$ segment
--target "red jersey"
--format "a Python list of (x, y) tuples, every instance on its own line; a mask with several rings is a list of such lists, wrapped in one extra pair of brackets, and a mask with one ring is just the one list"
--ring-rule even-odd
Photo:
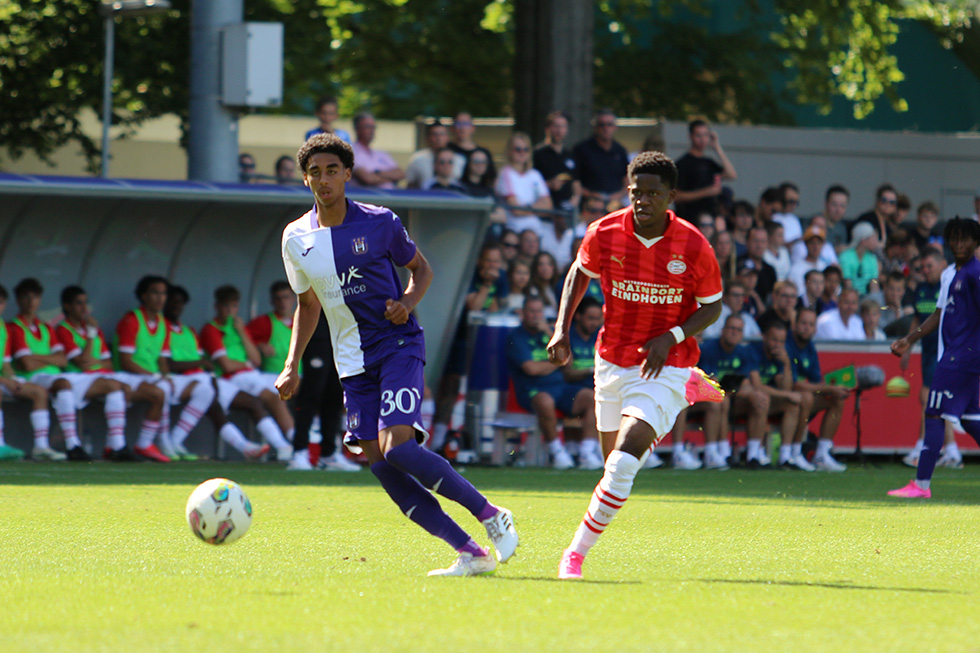
[[(76, 335), (83, 339), (86, 337), (87, 325), (78, 326), (70, 324), (66, 319), (64, 324), (59, 323), (55, 328), (55, 336), (62, 345), (69, 361), (82, 353), (82, 349), (75, 340)], [(91, 369), (85, 371), (89, 373), (96, 373), (104, 371), (112, 372), (111, 353), (101, 329), (97, 329), (97, 333), (101, 346), (98, 352), (93, 352), (94, 357), (103, 363), (100, 367)], [(71, 328), (66, 327), (65, 324), (69, 324)]]
[(137, 343), (140, 325), (136, 311), (141, 311), (149, 333), (155, 335), (161, 326), (166, 329), (166, 333), (161, 353), (161, 357), (170, 358), (169, 322), (161, 315), (155, 320), (149, 319), (140, 307), (126, 313), (117, 325), (116, 331), (117, 341), (117, 348), (119, 352), (132, 354), (136, 353), (139, 343)]
[[(32, 352), (27, 342), (27, 338), (25, 333), (21, 326), (12, 321), (7, 324), (9, 345), (12, 356), (15, 360), (31, 354)], [(31, 330), (33, 338), (39, 338), (43, 337), (45, 330), (50, 343), (50, 351), (52, 354), (65, 351), (62, 344), (58, 341), (50, 327), (35, 318), (31, 323), (26, 326)]]
[[(667, 224), (663, 237), (647, 239), (635, 234), (632, 206), (591, 223), (578, 253), (577, 266), (587, 276), (599, 279), (604, 297), (604, 324), (598, 336), (597, 351), (602, 358), (621, 367), (640, 366), (646, 355), (637, 350), (650, 340), (682, 324), (702, 305), (721, 300), (723, 289), (719, 267), (712, 248), (698, 228), (667, 210)], [(676, 367), (689, 367), (697, 364), (700, 353), (696, 339), (692, 337), (671, 348), (665, 364)]]

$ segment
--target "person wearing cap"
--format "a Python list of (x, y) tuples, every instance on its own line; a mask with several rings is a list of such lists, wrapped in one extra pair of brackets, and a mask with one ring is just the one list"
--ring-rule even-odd
[(826, 230), (817, 224), (811, 224), (806, 230), (802, 239), (806, 250), (806, 255), (792, 264), (788, 277), (799, 289), (805, 289), (805, 275), (812, 270), (822, 271), (828, 264), (820, 258), (826, 244)]
[[(821, 269), (829, 265), (838, 265), (839, 261), (833, 238), (832, 231), (828, 225), (828, 219), (820, 214), (812, 218), (807, 229), (804, 234), (790, 249), (791, 262), (795, 264), (807, 257), (806, 236), (809, 228), (816, 227), (823, 231), (824, 242), (819, 254), (818, 259), (821, 265)], [(844, 229), (844, 245), (846, 245), (846, 229)]]
[(872, 290), (877, 290), (877, 280), (880, 274), (880, 262), (873, 252), (878, 242), (878, 236), (873, 226), (866, 222), (858, 222), (852, 229), (850, 246), (840, 254), (840, 266), (845, 280), (849, 280), (854, 288), (861, 295), (867, 294), (870, 285)]

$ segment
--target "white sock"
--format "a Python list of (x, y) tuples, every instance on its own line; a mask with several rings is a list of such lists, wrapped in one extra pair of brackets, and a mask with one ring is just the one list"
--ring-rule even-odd
[(430, 450), (435, 451), (441, 450), (445, 445), (446, 437), (448, 430), (448, 425), (446, 424), (438, 423), (433, 426), (431, 439), (429, 445)]
[(795, 458), (796, 457), (802, 457), (802, 442), (791, 443), (791, 456)]
[(291, 428), (284, 434), (287, 441), (290, 443), (294, 441), (295, 427), (294, 427), (292, 428)]
[(180, 415), (178, 422), (173, 428), (170, 434), (173, 445), (180, 447), (191, 431), (197, 424), (213, 402), (215, 395), (214, 387), (209, 383), (197, 382), (192, 389), (190, 399)]
[(782, 464), (788, 461), (792, 456), (792, 449), (791, 445), (787, 444), (781, 444), (779, 450), (779, 464)]
[(758, 460), (759, 455), (761, 448), (761, 440), (749, 439), (747, 441), (747, 445), (746, 460)]
[(579, 455), (581, 447), (579, 442), (575, 441), (566, 441), (565, 448), (568, 453), (574, 457)]
[(423, 399), (420, 405), (421, 418), (423, 427), (426, 431), (431, 433), (432, 429), (432, 423), (434, 416), (435, 408), (435, 404), (434, 400), (430, 398), (431, 399)]
[(719, 454), (719, 447), (718, 442), (707, 442), (704, 447), (705, 457), (717, 458)]
[(236, 425), (230, 422), (228, 422), (221, 427), (219, 433), (220, 437), (228, 444), (241, 453), (243, 453), (253, 447), (253, 444), (247, 439)]
[(815, 455), (815, 459), (821, 459), (829, 454), (833, 446), (833, 441), (829, 439), (819, 439), (817, 443), (817, 447)]
[(916, 479), (914, 482), (923, 490), (928, 490), (930, 487), (931, 479), (923, 480)]
[(256, 428), (264, 439), (273, 447), (277, 449), (285, 447), (289, 444), (283, 435), (273, 416), (267, 415), (256, 424)]
[(601, 451), (598, 440), (586, 439), (581, 442), (580, 449), (582, 455), (590, 457), (594, 455), (601, 458)]
[(43, 449), (50, 447), (49, 441), (50, 417), (48, 410), (44, 409), (35, 410), (30, 413), (30, 419), (34, 435), (34, 447)]
[(727, 440), (722, 440), (718, 442), (719, 452), (722, 458), (727, 459), (731, 457), (732, 452), (730, 442)]
[(105, 445), (112, 450), (119, 450), (125, 447), (125, 440), (126, 404), (125, 395), (122, 390), (117, 390), (106, 395), (104, 412), (108, 427)]
[(945, 445), (945, 452), (948, 458), (958, 460), (962, 458), (962, 456), (959, 450), (956, 442), (951, 442)]
[(641, 466), (640, 460), (628, 453), (615, 449), (606, 460), (603, 477), (597, 485), (592, 496), (588, 510), (574, 535), (569, 548), (581, 555), (585, 556), (627, 500), (631, 491), (633, 481)]
[(157, 434), (161, 431), (162, 425), (162, 421), (153, 421), (145, 419), (142, 424), (137, 443), (137, 447), (142, 449), (151, 446)]
[(674, 442), (672, 449), (672, 456), (679, 456), (683, 454), (685, 450), (685, 446), (683, 441), (678, 442)]
[(916, 442), (911, 452), (910, 453), (913, 457), (917, 457), (921, 452), (923, 448), (924, 444), (924, 439), (920, 437)]
[(74, 395), (71, 390), (61, 390), (56, 395), (54, 399), (53, 404), (58, 422), (64, 434), (66, 449), (71, 449), (81, 444), (77, 434), (76, 423), (76, 407)]
[(556, 437), (555, 439), (548, 443), (548, 450), (551, 455), (556, 455), (563, 451), (565, 451), (565, 447), (560, 439)]

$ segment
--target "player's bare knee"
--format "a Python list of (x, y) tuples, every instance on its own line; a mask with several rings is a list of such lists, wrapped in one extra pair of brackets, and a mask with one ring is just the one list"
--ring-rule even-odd
[(67, 381), (63, 379), (58, 379), (53, 382), (50, 389), (52, 393), (56, 393), (65, 390), (71, 390), (71, 384)]

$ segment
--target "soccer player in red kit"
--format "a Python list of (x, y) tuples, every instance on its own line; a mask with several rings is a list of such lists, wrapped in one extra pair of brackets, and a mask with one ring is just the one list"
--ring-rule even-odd
[(695, 367), (700, 351), (694, 336), (715, 321), (721, 313), (722, 281), (713, 250), (699, 230), (667, 209), (676, 195), (677, 170), (671, 158), (661, 152), (642, 152), (628, 167), (630, 206), (591, 223), (563, 288), (556, 329), (548, 348), (551, 362), (563, 366), (568, 360), (570, 322), (591, 278), (599, 279), (605, 299), (603, 327), (599, 334), (595, 364), (596, 418), (606, 458), (603, 475), (592, 496), (591, 503), (560, 563), (559, 579), (580, 579), (583, 558), (628, 499), (634, 478), (653, 447), (670, 431), (679, 412), (697, 401), (721, 401), (724, 394)]

